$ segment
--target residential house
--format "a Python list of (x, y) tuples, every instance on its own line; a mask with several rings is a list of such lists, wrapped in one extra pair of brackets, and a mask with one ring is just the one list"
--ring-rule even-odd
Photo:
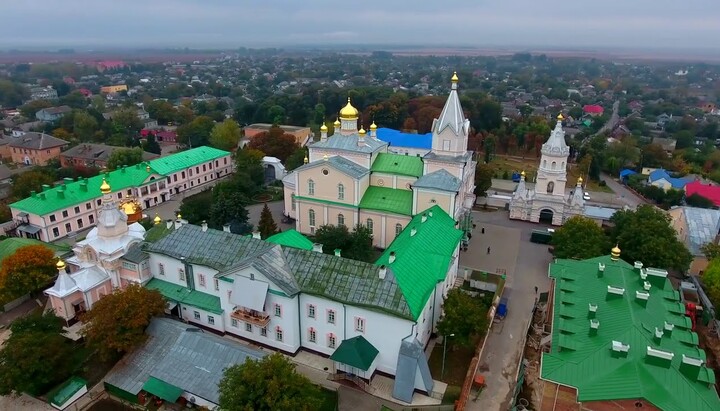
[(708, 184), (703, 184), (700, 180), (696, 180), (691, 182), (684, 187), (686, 197), (696, 194), (706, 198), (712, 201), (716, 206), (720, 207), (720, 186), (714, 185), (712, 183)]
[(202, 146), (132, 166), (122, 168), (86, 179), (82, 178), (75, 180), (67, 178), (60, 184), (54, 187), (44, 186), (42, 192), (33, 192), (29, 197), (9, 205), (15, 222), (17, 235), (49, 242), (65, 237), (94, 226), (98, 220), (101, 203), (100, 189), (106, 182), (112, 186), (112, 195), (119, 200), (125, 197), (136, 199), (144, 209), (169, 201), (189, 189), (205, 186), (230, 174), (234, 166), (231, 153), (206, 146)]
[(592, 117), (600, 116), (604, 113), (604, 109), (602, 106), (598, 105), (586, 105), (584, 106), (583, 107), (583, 113)]
[(58, 158), (63, 148), (67, 146), (69, 142), (44, 133), (30, 132), (19, 132), (12, 135), (17, 136), (10, 139), (8, 144), (11, 154), (12, 161), (16, 163), (28, 165), (45, 165), (49, 161), (53, 159)]
[[(121, 149), (125, 149), (126, 147), (111, 146), (102, 144), (82, 143), (61, 153), (60, 157), (61, 165), (65, 167), (82, 166), (86, 167), (107, 168), (107, 162), (114, 151)], [(142, 160), (146, 162), (159, 157), (156, 153), (143, 152), (143, 158)]]
[(557, 259), (548, 266), (552, 285), (547, 306), (551, 324), (548, 345), (543, 347), (538, 371), (545, 387), (537, 409), (574, 410), (629, 410), (633, 409), (710, 411), (720, 409), (720, 401), (715, 386), (715, 372), (706, 364), (706, 354), (700, 346), (690, 318), (685, 315), (685, 307), (677, 290), (673, 288), (665, 269), (645, 268), (640, 261), (632, 265), (620, 259), (621, 249), (614, 247), (611, 255), (584, 260)]
[(698, 107), (701, 110), (705, 113), (710, 113), (716, 110), (717, 108), (716, 103), (706, 101), (699, 104)]
[(683, 177), (679, 178), (671, 177), (667, 171), (663, 169), (657, 169), (649, 174), (648, 179), (648, 184), (659, 187), (666, 191), (672, 188), (678, 190), (682, 190), (689, 183), (694, 180), (693, 178)]
[(105, 86), (101, 87), (100, 92), (104, 94), (111, 94), (118, 93), (122, 91), (128, 91), (128, 89), (127, 85), (123, 84), (121, 85), (117, 85)]
[(701, 249), (705, 244), (712, 243), (717, 243), (718, 235), (720, 232), (720, 210), (696, 208), (694, 207), (674, 207), (668, 212), (672, 219), (672, 225), (675, 229), (678, 237), (687, 247), (693, 256), (693, 260), (688, 272), (693, 275), (701, 275), (707, 267), (709, 261)]
[(45, 87), (32, 87), (30, 90), (30, 101), (43, 100), (58, 100), (58, 95), (56, 90), (50, 86)]
[[(312, 133), (310, 127), (305, 127), (286, 125), (278, 125), (282, 129), (284, 133), (293, 135), (295, 137), (297, 144), (303, 147), (308, 144), (308, 142), (312, 141)], [(247, 144), (251, 138), (261, 133), (269, 131), (272, 126), (274, 125), (266, 123), (256, 123), (244, 127), (244, 137), (240, 143), (240, 146), (243, 147)]]
[(57, 121), (65, 115), (71, 112), (73, 110), (68, 106), (62, 106), (45, 108), (40, 110), (35, 114), (36, 118), (40, 121), (51, 122)]
[(653, 144), (657, 144), (661, 146), (666, 152), (670, 157), (675, 150), (677, 142), (675, 139), (669, 138), (653, 137), (651, 140)]

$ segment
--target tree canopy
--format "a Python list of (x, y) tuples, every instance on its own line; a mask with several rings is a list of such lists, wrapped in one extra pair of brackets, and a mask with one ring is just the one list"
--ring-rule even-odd
[(472, 296), (457, 288), (453, 288), (448, 293), (443, 304), (443, 313), (437, 325), (439, 335), (447, 336), (454, 334), (451, 341), (459, 345), (468, 346), (473, 345), (475, 337), (483, 335), (487, 328), (488, 324), (488, 320), (487, 316), (488, 308), (480, 298)]
[(145, 288), (139, 285), (131, 284), (123, 290), (119, 289), (95, 302), (92, 308), (81, 316), (81, 320), (85, 323), (80, 333), (86, 337), (88, 345), (97, 349), (102, 358), (111, 358), (117, 354), (130, 352), (145, 341), (146, 337), (144, 332), (153, 317), (163, 315), (166, 304), (164, 297), (157, 291)]
[(608, 254), (610, 250), (609, 241), (601, 227), (596, 224), (593, 220), (580, 216), (573, 216), (564, 223), (562, 227), (558, 228), (552, 236), (552, 244), (554, 247), (554, 255), (558, 258), (569, 258), (586, 259)]
[(212, 118), (205, 116), (198, 116), (187, 124), (180, 126), (177, 130), (178, 142), (186, 146), (193, 147), (208, 145), (210, 135), (215, 125), (215, 123)]
[(209, 140), (210, 145), (221, 150), (232, 151), (236, 149), (240, 139), (241, 130), (237, 122), (231, 119), (227, 119), (221, 123), (215, 125), (210, 133)]
[(264, 169), (262, 164), (263, 152), (250, 148), (245, 148), (237, 150), (235, 157), (236, 168), (235, 175), (233, 179), (236, 182), (235, 186), (244, 187), (243, 193), (249, 196), (254, 195), (264, 183)]
[(22, 199), (30, 196), (32, 190), (38, 192), (42, 191), (42, 185), (52, 185), (55, 180), (54, 176), (44, 170), (39, 168), (36, 168), (15, 176), (13, 179), (13, 183), (11, 189), (11, 197), (18, 199)]
[(258, 224), (258, 231), (260, 232), (262, 240), (269, 237), (278, 232), (278, 228), (276, 223), (273, 218), (271, 211), (268, 207), (267, 203), (265, 203), (261, 212), (260, 217)]
[(28, 245), (17, 249), (14, 253), (3, 260), (0, 270), (0, 293), (3, 297), (10, 298), (16, 298), (28, 293), (33, 292), (48, 284), (57, 273), (55, 265), (57, 261), (55, 257), (54, 252), (44, 245)]
[(720, 259), (715, 258), (710, 261), (707, 268), (704, 272), (701, 279), (704, 289), (716, 308), (720, 306)]
[(323, 252), (326, 254), (333, 254), (336, 249), (341, 251), (341, 256), (351, 259), (368, 262), (372, 262), (373, 258), (372, 235), (367, 227), (363, 225), (357, 225), (351, 233), (346, 225), (323, 225), (316, 230), (315, 237), (315, 241), (323, 245)]
[(244, 363), (234, 365), (226, 369), (219, 385), (220, 401), (220, 407), (226, 411), (261, 411), (290, 410), (307, 411), (319, 409), (321, 402), (319, 389), (306, 377), (297, 372), (294, 365), (285, 357), (277, 352), (259, 360), (247, 359)]
[(494, 169), (489, 165), (478, 162), (476, 169), (475, 176), (475, 194), (479, 196), (485, 196), (487, 191), (492, 185), (492, 179), (494, 175)]
[(252, 225), (248, 223), (248, 213), (246, 206), (248, 203), (248, 198), (242, 193), (238, 191), (222, 190), (216, 190), (213, 201), (210, 207), (210, 217), (208, 223), (213, 228), (222, 229), (225, 224), (229, 224), (231, 233), (242, 234), (246, 234), (250, 233), (252, 229)]
[(630, 263), (639, 261), (648, 267), (669, 268), (683, 271), (688, 268), (693, 258), (686, 246), (677, 239), (675, 229), (670, 225), (671, 219), (666, 213), (650, 205), (641, 205), (635, 211), (629, 210), (618, 210), (610, 220), (615, 225), (611, 233), (612, 242), (617, 243), (622, 251), (621, 257)]
[(713, 201), (697, 193), (693, 193), (692, 195), (685, 197), (685, 201), (688, 206), (702, 208), (710, 209), (716, 207)]
[(144, 153), (142, 148), (136, 147), (134, 148), (120, 148), (113, 151), (107, 161), (106, 167), (111, 170), (115, 170), (124, 166), (130, 166), (138, 164), (142, 162)]
[(290, 156), (299, 148), (299, 146), (294, 135), (287, 133), (280, 127), (271, 127), (268, 131), (257, 134), (250, 139), (249, 147), (260, 151), (266, 155), (279, 158), (284, 164)]

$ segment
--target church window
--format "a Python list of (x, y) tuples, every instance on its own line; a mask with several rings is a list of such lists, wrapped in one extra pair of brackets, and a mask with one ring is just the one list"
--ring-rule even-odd
[(377, 182), (378, 186), (384, 186), (384, 180), (382, 179), (378, 179)]
[(395, 226), (395, 235), (396, 237), (401, 233), (402, 229), (402, 225), (399, 223), (398, 222)]
[(338, 199), (340, 200), (344, 200), (345, 194), (345, 188), (343, 184), (338, 184)]
[(185, 273), (184, 269), (179, 269), (178, 271), (179, 275), (179, 279), (180, 281), (184, 281), (186, 280)]
[(295, 211), (296, 209), (296, 200), (294, 192), (291, 196), (291, 207), (292, 211)]
[(543, 160), (543, 168), (546, 168), (547, 166), (547, 160)]
[(310, 209), (308, 213), (309, 221), (309, 225), (311, 226), (315, 226), (316, 224), (315, 211), (312, 209)]
[(165, 275), (164, 266), (161, 262), (159, 265), (158, 263), (159, 271), (159, 275), (163, 276)]
[(445, 151), (449, 151), (450, 149), (450, 145), (451, 141), (449, 140), (443, 140), (443, 150)]
[(91, 215), (89, 215), (89, 222), (91, 225), (94, 224), (94, 217), (91, 213)]
[(370, 235), (373, 235), (374, 223), (372, 219), (368, 218), (366, 222), (366, 225), (369, 231)]
[(337, 220), (338, 222), (338, 226), (345, 226), (345, 218), (343, 214), (338, 214)]
[(329, 174), (329, 170), (327, 169), (323, 169), (322, 172), (323, 175), (327, 175)]
[(315, 193), (315, 184), (313, 180), (311, 179), (309, 180), (308, 181), (308, 194), (310, 195), (314, 195)]
[(556, 169), (557, 165), (555, 161), (553, 161), (551, 165), (551, 169), (554, 170)]
[[(552, 194), (554, 190), (554, 182), (549, 182), (547, 186), (547, 192), (548, 194)], [(553, 164), (555, 164), (554, 162)]]

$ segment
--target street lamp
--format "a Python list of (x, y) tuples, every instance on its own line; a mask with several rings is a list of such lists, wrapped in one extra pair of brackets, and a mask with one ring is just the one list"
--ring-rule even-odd
[(441, 372), (441, 381), (444, 377), (445, 366), (446, 354), (447, 340), (449, 337), (453, 337), (456, 335), (453, 333), (442, 337), (444, 338), (443, 339), (443, 347), (444, 345), (443, 352), (443, 356)]

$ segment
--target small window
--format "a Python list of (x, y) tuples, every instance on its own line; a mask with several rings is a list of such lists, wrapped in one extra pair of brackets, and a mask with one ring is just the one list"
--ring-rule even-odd
[(343, 214), (341, 212), (337, 217), (338, 226), (345, 226), (345, 218)]
[(164, 265), (161, 263), (158, 264), (159, 268), (159, 275), (164, 276), (165, 274)]
[(314, 328), (310, 328), (308, 331), (308, 341), (314, 343), (316, 342), (316, 331)]
[(365, 330), (365, 319), (359, 317), (355, 317), (355, 331), (364, 332)]
[(343, 184), (338, 184), (338, 199), (340, 200), (344, 200), (345, 196), (345, 188)]
[(313, 227), (316, 225), (315, 211), (312, 209), (311, 208), (308, 212), (309, 220), (309, 224), (312, 228)]
[(78, 206), (74, 207), (74, 212), (77, 214), (81, 213), (80, 212), (80, 208), (81, 207)]
[(200, 320), (201, 318), (200, 313), (198, 311), (194, 311), (194, 319), (196, 320)]
[(279, 304), (275, 304), (274, 307), (274, 313), (276, 317), (282, 317), (282, 308)]
[(179, 280), (182, 281), (186, 281), (185, 271), (184, 269), (180, 269), (178, 270), (179, 274)]
[(399, 223), (398, 222), (395, 226), (395, 236), (397, 237), (402, 231), (402, 225)]
[(96, 202), (99, 207), (101, 205), (101, 201), (99, 198)]
[(261, 329), (260, 327), (260, 335), (264, 337), (268, 336), (267, 335), (267, 329), (266, 327), (262, 327)]
[(333, 334), (328, 334), (328, 347), (332, 349), (336, 348), (336, 336)]
[(94, 214), (93, 216), (92, 214), (88, 216), (89, 220), (89, 222), (91, 225), (94, 224)]
[(50, 222), (56, 222), (56, 217), (53, 213), (49, 218)]
[(72, 228), (70, 223), (66, 223), (65, 226), (66, 233), (70, 233), (72, 232)]
[(200, 274), (199, 277), (199, 282), (201, 287), (205, 287), (206, 283), (206, 279), (204, 274)]
[(66, 210), (62, 211), (62, 214), (63, 218), (67, 218), (68, 216), (68, 212), (69, 211)]
[(309, 180), (308, 181), (308, 195), (314, 195), (315, 193), (315, 184), (313, 180), (311, 179)]
[(283, 340), (283, 332), (281, 328), (279, 327), (277, 327), (275, 333), (276, 331), (276, 340), (280, 342), (284, 341)]
[(245, 330), (248, 332), (252, 332), (252, 324), (250, 323), (246, 323), (245, 326)]
[(233, 318), (231, 320), (231, 326), (235, 328), (238, 328), (238, 320)]
[(368, 218), (366, 221), (366, 227), (368, 228), (370, 235), (373, 235), (374, 225), (374, 223), (372, 219)]
[(307, 314), (309, 318), (315, 318), (315, 313), (316, 309), (315, 305), (311, 305), (313, 304), (309, 305), (308, 306), (308, 314)]
[(59, 230), (56, 226), (55, 228), (53, 228), (52, 232), (54, 237), (58, 237), (60, 234), (59, 235)]
[(78, 219), (76, 222), (79, 230), (80, 229), (83, 228), (84, 224), (82, 219)]
[(215, 324), (215, 321), (213, 316), (208, 315), (208, 324), (213, 325)]
[(335, 324), (335, 311), (333, 310), (328, 310), (327, 313), (327, 322), (331, 324)]
[(216, 277), (214, 280), (214, 289), (217, 291), (219, 291), (219, 281)]
[(90, 210), (91, 208), (91, 203), (87, 202), (89, 203), (86, 203), (86, 210)]

